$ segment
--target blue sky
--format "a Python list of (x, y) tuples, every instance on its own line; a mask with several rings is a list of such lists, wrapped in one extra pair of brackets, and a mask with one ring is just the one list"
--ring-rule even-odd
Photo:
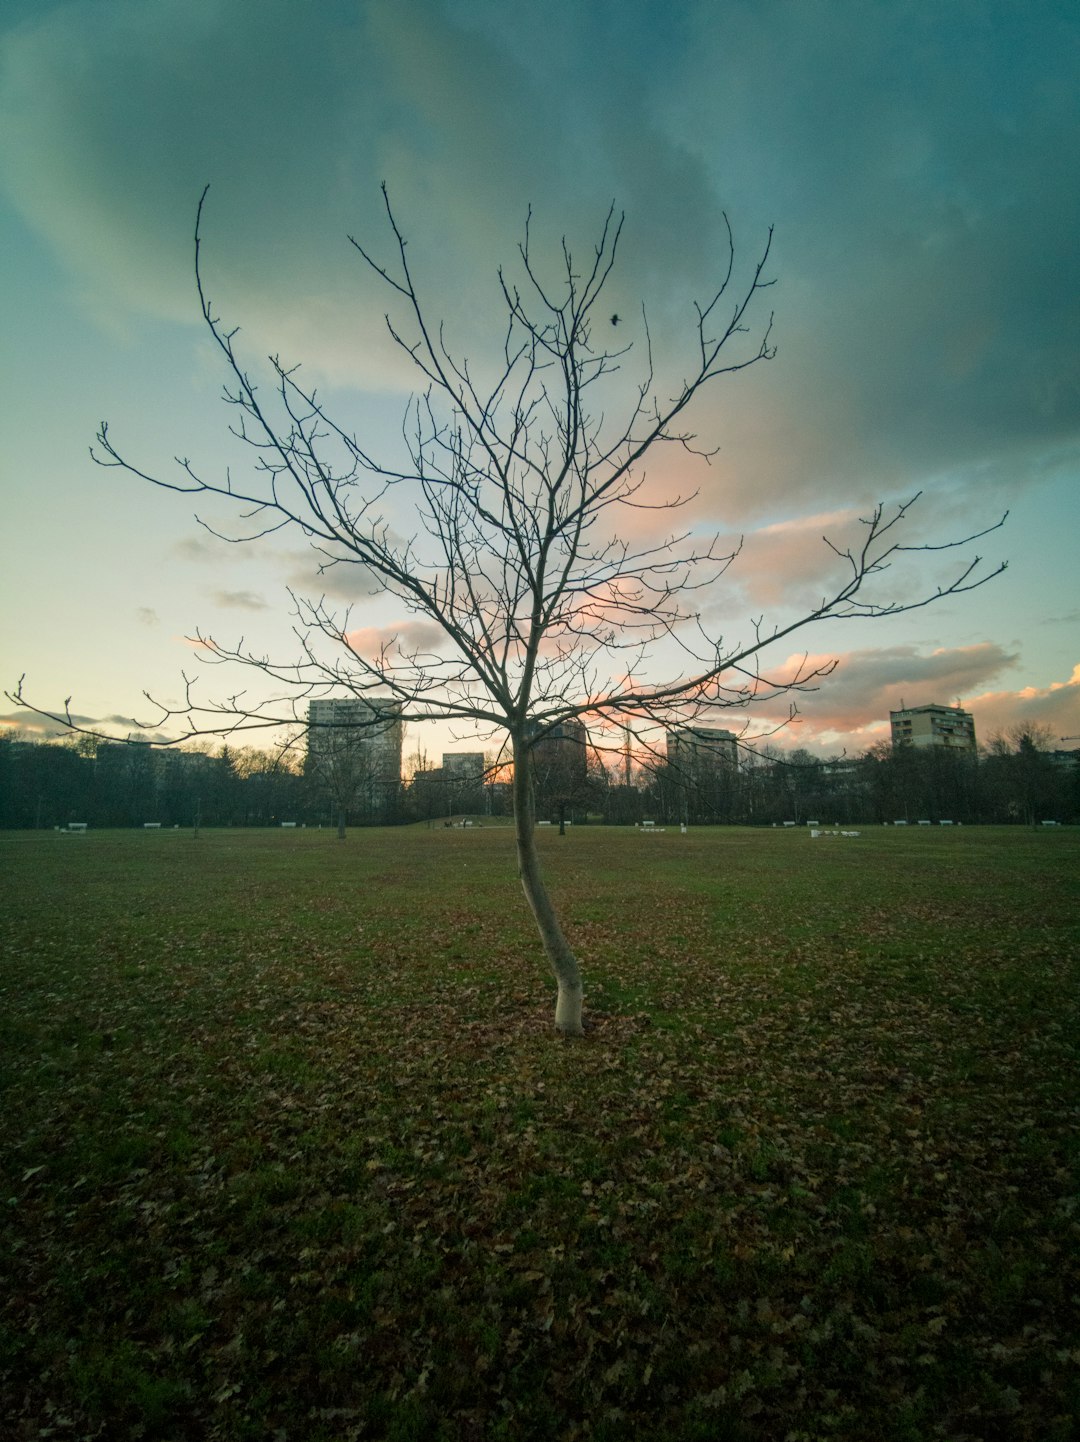
[[(382, 296), (345, 237), (386, 247), (379, 183), (386, 180), (426, 293), (465, 353), (482, 358), (500, 338), (494, 268), (510, 260), (531, 204), (538, 246), (591, 243), (613, 197), (627, 221), (611, 308), (633, 317), (645, 300), (661, 360), (677, 371), (693, 298), (706, 294), (722, 257), (723, 213), (731, 218), (741, 263), (751, 263), (772, 224), (776, 360), (718, 389), (694, 419), (719, 456), (707, 470), (659, 469), (657, 485), (698, 489), (693, 522), (747, 538), (744, 553), (714, 607), (727, 634), (754, 615), (785, 615), (818, 592), (828, 561), (819, 536), (874, 503), (922, 492), (920, 528), (930, 537), (1011, 519), (981, 546), (1010, 569), (984, 590), (888, 622), (831, 627), (802, 638), (812, 652), (842, 659), (786, 741), (831, 754), (882, 739), (890, 705), (960, 701), (974, 711), (980, 737), (1021, 720), (1080, 735), (1080, 610), (1074, 554), (1080, 516), (1080, 14), (1073, 3), (787, 0), (521, 4), (506, 0), (286, 4), (284, 0), (19, 0), (5, 8), (0, 85), (0, 235), (4, 248), (4, 620), (0, 678), (9, 689), (24, 671), (33, 698), (123, 731), (146, 691), (175, 699), (195, 628), (280, 651), (289, 645), (286, 585), (317, 588), (298, 543), (226, 549), (198, 530), (186, 501), (91, 464), (87, 449), (102, 418), (133, 458), (164, 471), (175, 454), (234, 464), (209, 340), (200, 328), (190, 260), (195, 203), (209, 181), (205, 263), (212, 296), (254, 359), (271, 352), (296, 360), (372, 443), (393, 445), (409, 379), (382, 333)], [(357, 607), (354, 626), (381, 628), (401, 619), (376, 600)]]

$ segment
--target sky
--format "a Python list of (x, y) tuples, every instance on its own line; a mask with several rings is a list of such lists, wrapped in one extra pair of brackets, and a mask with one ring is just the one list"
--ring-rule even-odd
[[(297, 538), (228, 548), (198, 526), (190, 500), (93, 464), (88, 450), (100, 421), (142, 467), (164, 475), (178, 454), (205, 466), (242, 465), (219, 397), (223, 378), (199, 314), (191, 261), (195, 207), (207, 183), (203, 257), (209, 292), (253, 364), (270, 353), (294, 362), (373, 449), (393, 446), (412, 379), (384, 335), (385, 296), (346, 237), (389, 255), (380, 184), (388, 186), (424, 295), (460, 351), (481, 361), (503, 342), (495, 271), (512, 263), (531, 206), (535, 254), (556, 256), (561, 237), (587, 253), (612, 202), (627, 216), (610, 299), (639, 355), (644, 304), (660, 364), (677, 376), (692, 337), (693, 299), (707, 296), (723, 264), (726, 215), (743, 274), (774, 231), (760, 325), (772, 314), (776, 359), (721, 383), (694, 413), (702, 444), (718, 447), (712, 464), (666, 455), (650, 481), (664, 494), (695, 492), (688, 519), (744, 544), (707, 614), (729, 637), (815, 601), (833, 563), (823, 541), (874, 505), (920, 495), (910, 539), (939, 540), (1009, 520), (978, 551), (1009, 570), (980, 590), (884, 621), (829, 624), (802, 635), (797, 648), (840, 663), (774, 742), (835, 757), (887, 739), (890, 708), (957, 701), (974, 714), (979, 739), (1021, 723), (1080, 738), (1080, 245), (1080, 11), (1073, 0), (828, 0), (314, 0), (7, 0), (0, 23), (0, 218), (4, 427), (1, 687), (30, 697), (118, 735), (155, 714), (142, 693), (177, 700), (183, 674), (203, 670), (188, 638), (197, 630), (276, 654), (294, 651), (287, 588), (323, 588)], [(403, 619), (378, 598), (358, 602), (350, 624), (378, 633)], [(406, 746), (435, 753), (464, 743), (444, 730), (414, 734)], [(0, 700), (0, 724), (44, 735), (32, 714)], [(751, 736), (776, 724), (776, 706), (749, 713)], [(246, 681), (212, 673), (207, 694), (234, 692)]]

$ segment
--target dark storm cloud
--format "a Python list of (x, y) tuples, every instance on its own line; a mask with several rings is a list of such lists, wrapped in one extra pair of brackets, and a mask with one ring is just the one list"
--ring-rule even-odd
[[(431, 0), (319, 6), (316, 20), (285, 0), (265, 0), (256, 24), (243, 4), (106, 2), (63, 6), (9, 36), (3, 84), (6, 174), (18, 206), (75, 270), (122, 302), (181, 319), (191, 317), (190, 238), (195, 202), (206, 180), (214, 183), (206, 224), (213, 288), (256, 334), (321, 364), (329, 374), (378, 383), (391, 363), (381, 341), (384, 295), (365, 303), (355, 295), (362, 266), (344, 238), (349, 230), (386, 242), (379, 183), (386, 178), (408, 231), (418, 274), (435, 275), (435, 296), (466, 320), (475, 306), (466, 298), (479, 270), (494, 294), (494, 262), (512, 252), (531, 201), (553, 237), (583, 217), (589, 240), (613, 193), (606, 177), (597, 187), (590, 138), (573, 133), (563, 96), (537, 81), (497, 43), (457, 22), (451, 9)], [(635, 166), (660, 180), (673, 166), (674, 149), (654, 135)], [(704, 189), (700, 176), (692, 197), (699, 206)]]
[(529, 5), (477, 0), (321, 4), (315, 11), (272, 0), (253, 10), (232, 0), (104, 0), (59, 6), (8, 35), (2, 89), (5, 171), (14, 200), (103, 308), (118, 304), (174, 318), (191, 318), (190, 235), (194, 202), (206, 179), (214, 182), (206, 228), (213, 295), (259, 346), (309, 361), (315, 374), (374, 387), (399, 386), (404, 372), (381, 338), (384, 295), (365, 287), (343, 234), (350, 229), (386, 248), (377, 184), (386, 178), (409, 232), (417, 273), (472, 347), (482, 328), (474, 284), (511, 253), (528, 202), (536, 204), (537, 243), (550, 245), (565, 228), (585, 252), (611, 195), (628, 209), (624, 270), (615, 282), (612, 308), (632, 318), (647, 294), (659, 352), (677, 371), (676, 318), (722, 264), (721, 207), (730, 210), (744, 263), (757, 256), (768, 222), (774, 222), (778, 361), (716, 392), (699, 414), (703, 434), (725, 448), (702, 482), (703, 503), (727, 517), (798, 512), (933, 482), (979, 498), (991, 489), (1014, 489), (1077, 462), (1080, 431), (1079, 264), (1080, 19), (1072, 2), (775, 0), (655, 4)]
[(971, 484), (985, 484), (987, 459), (1010, 486), (1024, 482), (1054, 446), (1074, 465), (1080, 418), (1080, 355), (1074, 342), (1080, 314), (1080, 181), (1075, 161), (1080, 135), (1080, 18), (1075, 6), (1058, 3), (840, 4), (800, 2), (729, 7), (724, 25), (701, 24), (677, 114), (688, 143), (708, 147), (716, 185), (747, 209), (770, 202), (777, 223), (781, 365), (794, 361), (781, 392), (804, 442), (803, 484), (827, 483), (831, 471), (899, 480), (972, 467)]

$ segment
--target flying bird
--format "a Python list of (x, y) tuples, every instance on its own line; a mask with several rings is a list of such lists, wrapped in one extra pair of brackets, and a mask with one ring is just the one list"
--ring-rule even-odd
[(611, 322), (612, 326), (616, 326), (621, 322), (621, 318), (617, 313), (612, 315)]

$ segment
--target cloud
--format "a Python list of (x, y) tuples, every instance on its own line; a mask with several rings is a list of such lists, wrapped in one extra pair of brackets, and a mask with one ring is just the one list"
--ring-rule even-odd
[[(708, 467), (672, 447), (649, 471), (659, 491), (702, 490), (680, 519), (747, 538), (709, 620), (813, 605), (839, 567), (819, 537), (842, 532), (873, 498), (928, 489), (927, 534), (946, 522), (986, 524), (1010, 495), (1080, 470), (1080, 169), (1080, 15), (1057, 0), (964, 0), (868, 6), (860, 0), (764, 0), (756, 5), (686, 0), (660, 14), (653, 0), (553, 0), (541, 7), (501, 0), (336, 0), (314, 8), (267, 0), (256, 8), (231, 0), (73, 0), (24, 8), (28, 18), (7, 30), (0, 72), (0, 178), (21, 217), (49, 245), (85, 308), (106, 328), (144, 320), (198, 323), (191, 271), (193, 210), (204, 183), (212, 181), (204, 227), (207, 287), (247, 357), (271, 351), (299, 361), (361, 437), (398, 418), (408, 371), (385, 337), (386, 291), (346, 242), (349, 231), (394, 260), (378, 184), (387, 180), (425, 302), (482, 370), (503, 341), (494, 266), (514, 257), (530, 202), (535, 253), (548, 275), (564, 232), (581, 262), (613, 198), (628, 211), (610, 297), (636, 347), (615, 379), (631, 393), (644, 365), (643, 298), (663, 395), (693, 364), (693, 308), (726, 262), (724, 210), (734, 223), (738, 277), (745, 279), (775, 221), (770, 277), (746, 341), (752, 345), (774, 306), (777, 360), (718, 382), (686, 418), (705, 446), (721, 447)], [(266, 543), (232, 548), (205, 535), (177, 542), (177, 555), (213, 565), (274, 557), (301, 594), (360, 602), (377, 589), (363, 568), (339, 566), (313, 579), (311, 561)], [(821, 735), (879, 723), (892, 695), (882, 677), (865, 696), (844, 693), (847, 666), (888, 652), (851, 652), (821, 692)], [(1011, 696), (995, 671), (922, 672), (911, 659), (903, 681), (915, 691)], [(273, 595), (266, 579), (221, 572), (235, 605)], [(169, 327), (144, 327), (198, 372), (211, 348), (192, 353)], [(904, 594), (915, 563), (888, 573)]]
[[(49, 741), (71, 736), (73, 730), (62, 722), (23, 708), (0, 714), (0, 727), (30, 741)], [(134, 718), (117, 715), (94, 716), (72, 712), (70, 718), (73, 727), (81, 731), (104, 734), (111, 739), (123, 739), (131, 732), (138, 729), (138, 723)], [(161, 733), (146, 731), (146, 739), (161, 740)]]
[[(1009, 4), (869, 6), (811, 3), (732, 8), (718, 26), (703, 7), (694, 7), (694, 44), (685, 51), (673, 122), (741, 212), (771, 203), (777, 234), (779, 368), (796, 363), (781, 385), (779, 420), (805, 444), (802, 454), (775, 457), (803, 470), (791, 479), (817, 485), (833, 467), (850, 481), (873, 474), (878, 483), (965, 466), (1010, 452), (1012, 485), (1054, 437), (1070, 442), (1074, 459), (1080, 408), (1080, 363), (1071, 339), (1080, 315), (1080, 263), (1074, 241), (1080, 214), (1080, 185), (1072, 159), (1080, 132), (1080, 103), (1073, 77), (1080, 58), (1080, 28), (1074, 11), (1046, 0), (1018, 12)], [(748, 424), (757, 427), (760, 409), (755, 395)], [(718, 133), (734, 137), (730, 146), (712, 147)], [(754, 450), (759, 467), (769, 459), (767, 448)]]
[(1054, 682), (1045, 687), (1028, 686), (1018, 691), (987, 691), (971, 698), (968, 707), (976, 717), (977, 733), (982, 741), (1018, 723), (1047, 726), (1055, 738), (1080, 736), (1080, 664), (1077, 664), (1066, 682)]
[[(845, 739), (849, 749), (858, 749), (879, 738), (891, 712), (907, 705), (943, 704), (973, 709), (978, 689), (1017, 663), (1019, 656), (994, 642), (928, 652), (904, 645), (839, 653), (836, 668), (809, 693), (793, 696), (802, 718), (796, 731), (790, 733), (791, 744), (803, 745), (813, 738)], [(782, 697), (771, 703), (752, 706), (751, 713), (756, 719), (774, 722), (786, 716), (789, 698)], [(769, 674), (791, 674), (804, 658), (794, 654)], [(827, 664), (829, 655), (808, 656), (807, 661), (811, 668)]]
[[(174, 542), (171, 548), (173, 554), (182, 559), (204, 563), (214, 563), (224, 558), (229, 544), (207, 535), (196, 535), (182, 538)], [(239, 552), (243, 554), (243, 547)]]
[(267, 602), (250, 590), (231, 591), (219, 590), (214, 592), (212, 597), (216, 604), (224, 608), (231, 608), (253, 610), (262, 610), (267, 609)]
[[(384, 389), (399, 383), (403, 369), (385, 335), (385, 289), (364, 284), (364, 265), (345, 239), (354, 230), (389, 261), (393, 248), (378, 187), (385, 178), (410, 241), (410, 257), (430, 299), (474, 341), (475, 281), (483, 274), (487, 296), (496, 297), (495, 264), (513, 255), (530, 203), (536, 208), (538, 240), (551, 248), (564, 229), (588, 248), (615, 189), (641, 194), (638, 252), (628, 253), (628, 267), (642, 281), (652, 272), (667, 286), (690, 248), (699, 261), (710, 255), (720, 210), (704, 181), (704, 169), (638, 113), (631, 142), (609, 104), (572, 104), (491, 25), (470, 24), (436, 0), (379, 0), (321, 7), (317, 24), (285, 0), (263, 0), (257, 26), (243, 4), (161, 0), (150, 8), (135, 0), (84, 1), (56, 8), (9, 34), (0, 103), (5, 135), (3, 169), (19, 210), (82, 279), (88, 298), (104, 315), (114, 306), (176, 320), (195, 320), (190, 255), (194, 205), (206, 181), (214, 182), (205, 219), (207, 283), (224, 316), (242, 322), (257, 348), (308, 361), (314, 373)], [(680, 200), (695, 207), (694, 242), (678, 246)], [(667, 205), (654, 205), (649, 182), (664, 177)]]
[[(23, 739), (38, 741), (56, 739), (71, 734), (69, 728), (48, 718), (20, 708), (0, 715), (0, 728)], [(97, 724), (94, 718), (73, 714), (72, 719), (76, 725), (91, 728)]]
[(406, 619), (383, 627), (365, 627), (348, 632), (345, 637), (349, 647), (361, 659), (371, 659), (378, 655), (386, 648), (399, 656), (419, 651), (430, 654), (443, 650), (446, 645), (446, 637), (442, 629), (430, 621)]
[[(853, 573), (845, 552), (858, 556), (868, 534), (867, 520), (875, 509), (868, 497), (865, 506), (836, 508), (748, 529), (740, 536), (721, 532), (719, 547), (723, 553), (742, 546), (723, 578), (710, 592), (702, 614), (713, 629), (744, 623), (747, 616), (763, 615), (768, 625), (812, 612), (850, 583)], [(977, 513), (948, 496), (922, 497), (891, 530), (882, 530), (875, 551), (880, 556), (892, 545), (912, 548), (897, 550), (878, 573), (868, 574), (858, 593), (860, 601), (880, 606), (909, 605), (952, 585), (981, 548), (975, 544), (959, 544), (955, 550), (921, 552), (923, 544), (963, 543), (963, 538), (997, 522), (1000, 514), (981, 507)], [(998, 564), (990, 539), (980, 543), (985, 559), (973, 576), (988, 576)], [(897, 505), (886, 504), (882, 512), (886, 526), (897, 514)]]
[(288, 550), (281, 553), (281, 568), (288, 586), (304, 598), (326, 597), (333, 601), (341, 601), (351, 605), (365, 600), (379, 593), (383, 588), (374, 574), (361, 562), (349, 560), (320, 568), (325, 559), (310, 548)]
[(169, 548), (171, 554), (181, 560), (216, 567), (231, 566), (239, 562), (251, 562), (265, 559), (269, 553), (266, 543), (261, 540), (246, 541), (241, 543), (224, 540), (205, 531), (175, 540)]
[(730, 519), (909, 490), (931, 479), (970, 495), (1020, 487), (1080, 461), (1080, 250), (1080, 177), (1073, 162), (1080, 136), (1080, 22), (1055, 0), (975, 0), (883, 6), (816, 0), (725, 7), (689, 0), (659, 21), (648, 0), (596, 5), (382, 0), (320, 6), (316, 21), (286, 0), (263, 0), (257, 25), (239, 0), (73, 0), (9, 31), (0, 90), (3, 177), (18, 208), (78, 278), (86, 303), (104, 318), (129, 313), (195, 322), (190, 254), (194, 202), (212, 180), (204, 233), (208, 288), (227, 322), (244, 325), (244, 350), (304, 361), (312, 378), (385, 392), (413, 381), (382, 325), (388, 296), (344, 239), (352, 231), (393, 262), (378, 185), (388, 181), (423, 297), (477, 362), (501, 341), (495, 263), (511, 263), (531, 203), (536, 255), (557, 258), (562, 233), (586, 257), (612, 195), (629, 215), (609, 299), (640, 344), (622, 372), (628, 384), (644, 363), (639, 303), (647, 299), (655, 357), (669, 384), (693, 361), (692, 298), (704, 298), (724, 265), (723, 209), (732, 213), (742, 277), (777, 223), (771, 290), (750, 326), (756, 335), (775, 305), (778, 360), (716, 386), (695, 412), (703, 441), (724, 447), (701, 481), (706, 495)]
[(823, 538), (828, 535), (834, 545), (842, 547), (849, 542), (858, 525), (855, 512), (842, 510), (800, 517), (749, 531), (744, 537), (742, 550), (728, 575), (729, 582), (736, 590), (738, 610), (744, 615), (747, 611), (770, 610), (781, 605), (806, 610), (818, 605), (826, 591), (833, 592), (847, 579), (848, 571)]

